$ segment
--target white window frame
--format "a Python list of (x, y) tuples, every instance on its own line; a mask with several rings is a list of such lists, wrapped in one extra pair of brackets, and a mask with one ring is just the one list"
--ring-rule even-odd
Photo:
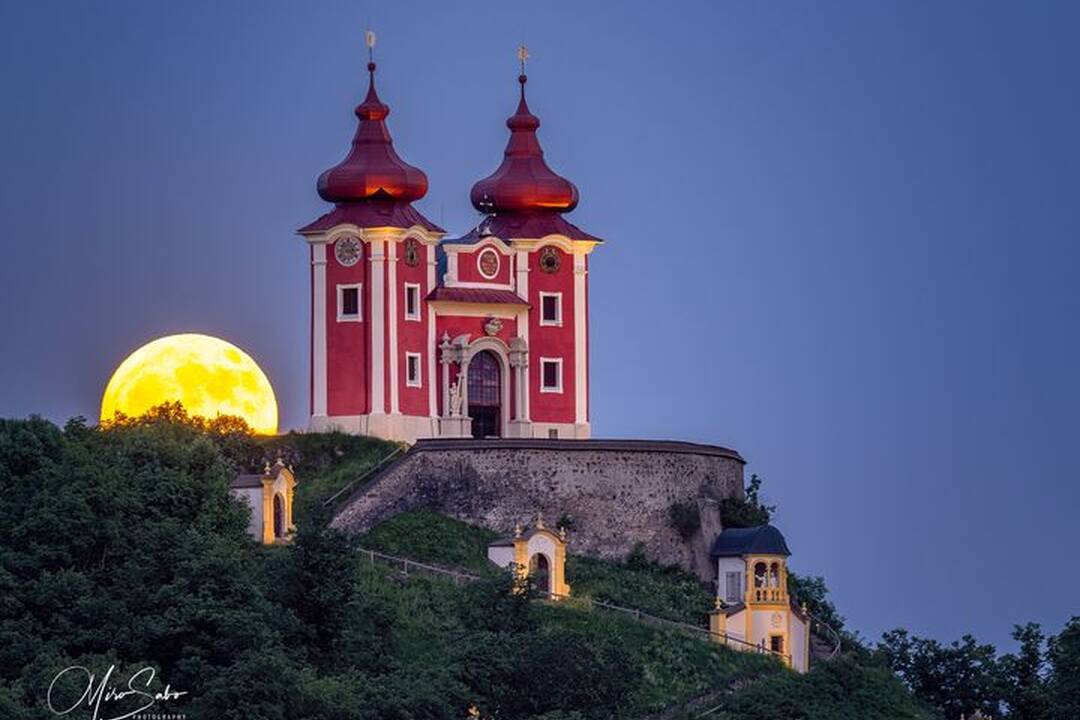
[[(422, 378), (423, 374), (422, 361), (422, 355), (418, 352), (405, 352), (406, 384), (407, 387), (419, 388), (422, 387)], [(416, 369), (417, 373), (415, 379), (409, 376), (410, 360), (415, 358), (416, 364)]]
[[(421, 285), (418, 283), (404, 283), (404, 290), (403, 307), (405, 311), (404, 315), (405, 321), (421, 322)], [(410, 290), (415, 290), (416, 296), (415, 313), (410, 314), (408, 310), (409, 306), (409, 296)]]
[[(551, 393), (562, 394), (564, 385), (563, 380), (563, 358), (558, 358), (540, 357), (540, 393)], [(552, 387), (544, 385), (545, 375), (544, 366), (549, 363), (553, 363), (557, 365), (557, 386)]]
[[(336, 285), (336, 294), (337, 298), (336, 313), (336, 318), (337, 322), (361, 322), (363, 313), (363, 304), (362, 283), (355, 283), (351, 284), (340, 284)], [(354, 315), (346, 315), (343, 311), (344, 306), (343, 302), (344, 292), (347, 289), (355, 289), (357, 293), (357, 313)]]
[[(542, 326), (550, 326), (561, 327), (563, 324), (563, 313), (562, 292), (542, 292), (539, 293), (540, 305), (540, 320), (539, 324)], [(548, 297), (553, 297), (556, 301), (556, 316), (554, 320), (549, 320), (544, 317), (544, 300)]]

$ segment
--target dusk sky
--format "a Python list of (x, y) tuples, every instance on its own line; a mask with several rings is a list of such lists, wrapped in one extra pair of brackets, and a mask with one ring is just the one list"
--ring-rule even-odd
[(283, 428), (303, 428), (307, 418), (309, 255), (296, 230), (328, 209), (315, 193), (316, 176), (345, 156), (355, 125), (352, 110), (366, 89), (364, 29), (376, 30), (379, 90), (399, 154), (428, 173), (431, 189), (416, 207), (455, 234), (476, 224), (468, 189), (499, 164), (517, 94), (515, 49), (523, 39), (530, 49), (528, 93), (549, 164), (578, 185), (582, 200), (568, 219), (607, 242), (590, 257), (591, 412), (594, 436), (681, 439), (733, 446), (759, 475), (794, 553), (793, 570), (824, 575), (849, 624), (872, 640), (895, 625), (950, 641), (966, 632), (1009, 649), (1011, 625), (1034, 619), (1054, 633), (1080, 608), (1076, 557), (1080, 480), (1075, 457), (1080, 433), (1080, 4), (1064, 2), (586, 3), (4, 2), (0, 4), (0, 221), (6, 240), (0, 275), (0, 417), (95, 418), (109, 374), (133, 349), (163, 334), (201, 331), (239, 344), (261, 364), (278, 394)]

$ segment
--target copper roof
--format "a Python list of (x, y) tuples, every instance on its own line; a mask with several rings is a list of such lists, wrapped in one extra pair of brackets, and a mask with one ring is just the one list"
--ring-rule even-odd
[(486, 304), (501, 304), (528, 307), (529, 303), (518, 295), (510, 290), (491, 288), (453, 287), (440, 286), (434, 289), (427, 297), (428, 302), (441, 301)]
[(530, 112), (525, 97), (526, 76), (522, 74), (518, 77), (521, 88), (518, 109), (506, 122), (511, 133), (501, 165), (490, 175), (474, 184), (470, 194), (471, 203), (482, 212), (518, 212), (534, 210), (569, 212), (578, 204), (579, 196), (576, 186), (553, 171), (547, 164), (536, 133), (541, 121)]

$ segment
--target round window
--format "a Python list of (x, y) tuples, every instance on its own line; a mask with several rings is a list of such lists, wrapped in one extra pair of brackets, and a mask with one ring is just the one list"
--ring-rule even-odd
[(479, 255), (477, 261), (478, 270), (483, 277), (487, 279), (493, 279), (498, 273), (500, 265), (499, 254), (494, 250), (489, 248), (482, 251)]

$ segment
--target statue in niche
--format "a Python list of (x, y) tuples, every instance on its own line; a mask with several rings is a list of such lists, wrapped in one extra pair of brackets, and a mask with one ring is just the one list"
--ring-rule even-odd
[(460, 416), (461, 414), (463, 399), (461, 391), (461, 386), (463, 375), (459, 374), (458, 378), (449, 388), (449, 403), (451, 416)]

